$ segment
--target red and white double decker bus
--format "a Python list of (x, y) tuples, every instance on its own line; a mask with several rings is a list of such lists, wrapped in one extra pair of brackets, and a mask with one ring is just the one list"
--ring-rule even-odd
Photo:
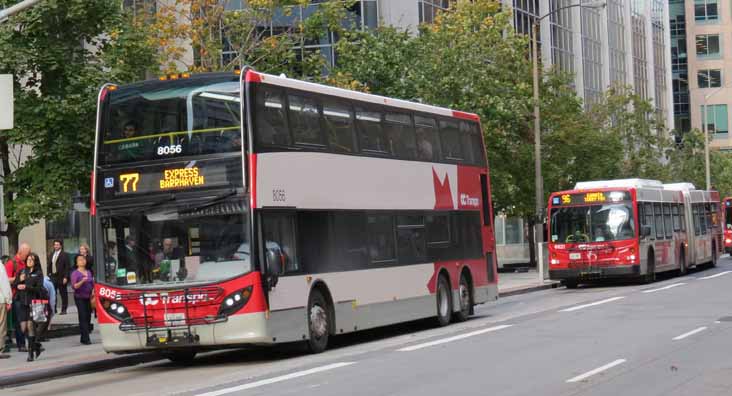
[(732, 254), (732, 197), (724, 197), (722, 207), (724, 211), (724, 229), (723, 233), (724, 241), (724, 252), (728, 254)]
[(106, 85), (100, 91), (92, 199), (94, 248), (98, 259), (96, 292), (103, 347), (116, 353), (155, 349), (167, 351), (172, 359), (189, 359), (199, 350), (247, 344), (268, 344), (305, 340), (315, 353), (326, 348), (329, 336), (437, 315), (442, 325), (469, 317), (474, 306), (498, 298), (489, 177), (479, 120), (476, 115), (249, 71), (243, 73), (182, 75), (124, 86)]
[(574, 190), (552, 193), (549, 202), (549, 235), (550, 279), (561, 280), (568, 288), (576, 287), (579, 283), (606, 278), (636, 277), (651, 283), (659, 272), (674, 270), (684, 273), (688, 268), (707, 263), (714, 265), (721, 250), (721, 234), (718, 192), (697, 190), (690, 183), (663, 184), (656, 180), (625, 179), (576, 183)]

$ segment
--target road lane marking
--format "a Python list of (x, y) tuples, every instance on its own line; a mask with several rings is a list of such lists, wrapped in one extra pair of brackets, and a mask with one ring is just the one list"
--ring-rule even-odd
[(559, 312), (570, 312), (586, 308), (611, 302), (626, 298), (623, 296), (618, 296), (595, 302), (576, 306), (560, 310)]
[(685, 285), (687, 283), (679, 282), (681, 283), (677, 283), (665, 286), (660, 288), (647, 290), (643, 290), (642, 293), (651, 293), (670, 289), (679, 286)]
[(672, 339), (672, 340), (676, 341), (681, 340), (690, 336), (706, 330), (707, 329), (706, 325), (698, 328), (678, 336)]
[(712, 279), (718, 277), (731, 273), (732, 273), (732, 271), (725, 271), (712, 275), (704, 277), (698, 278), (700, 280)]
[(340, 362), (296, 372), (280, 376), (231, 387), (209, 392), (199, 394), (195, 396), (218, 396), (259, 387), (309, 375), (331, 370), (355, 364), (355, 362)]
[(585, 373), (572, 378), (566, 381), (566, 383), (572, 383), (579, 382), (594, 375), (607, 370), (611, 368), (626, 362), (626, 359), (618, 359), (614, 361), (602, 366), (589, 371)]
[(511, 325), (500, 325), (471, 332), (450, 337), (442, 339), (424, 343), (406, 347), (396, 350), (402, 352), (407, 352), (429, 347), (459, 340), (474, 336), (496, 331), (504, 329), (513, 326)]

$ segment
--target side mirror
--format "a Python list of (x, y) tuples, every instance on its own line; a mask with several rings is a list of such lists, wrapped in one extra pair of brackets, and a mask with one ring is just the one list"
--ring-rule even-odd
[(266, 251), (266, 261), (267, 267), (269, 274), (275, 276), (279, 276), (283, 274), (284, 270), (281, 259), (281, 257), (272, 250), (268, 249)]
[(640, 234), (641, 238), (645, 238), (651, 235), (651, 226), (647, 225), (642, 225), (644, 226), (641, 226)]

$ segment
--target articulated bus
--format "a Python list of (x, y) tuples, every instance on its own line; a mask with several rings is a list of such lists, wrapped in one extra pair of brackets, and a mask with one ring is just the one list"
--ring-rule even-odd
[(723, 234), (724, 238), (724, 252), (728, 254), (732, 254), (732, 197), (726, 197), (723, 199), (724, 221), (724, 230)]
[(720, 220), (719, 192), (697, 190), (689, 183), (663, 184), (656, 180), (624, 179), (576, 183), (575, 189), (551, 194), (549, 201), (549, 249), (550, 261), (549, 274), (551, 279), (559, 280), (569, 288), (574, 288), (580, 283), (606, 278), (637, 278), (646, 282), (653, 282), (658, 272), (676, 270), (683, 274), (688, 268), (707, 263), (714, 266), (722, 248)]
[(106, 84), (99, 93), (95, 162), (92, 186), (93, 243), (98, 258), (96, 292), (103, 347), (111, 353), (161, 349), (173, 360), (189, 360), (200, 350), (241, 345), (304, 341), (314, 353), (324, 350), (333, 335), (434, 316), (443, 325), (469, 317), (475, 305), (497, 299), (497, 280), (489, 176), (480, 124), (477, 115), (264, 74), (247, 69), (243, 73), (180, 75), (123, 86)]

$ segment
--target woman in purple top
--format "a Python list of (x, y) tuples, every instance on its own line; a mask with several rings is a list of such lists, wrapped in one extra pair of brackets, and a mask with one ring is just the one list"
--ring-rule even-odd
[(91, 326), (91, 304), (90, 302), (94, 287), (94, 283), (91, 272), (87, 268), (87, 262), (85, 256), (80, 255), (76, 257), (76, 264), (77, 268), (71, 275), (71, 283), (74, 290), (74, 296), (78, 314), (81, 334), (81, 343), (85, 345), (91, 344), (89, 335)]

